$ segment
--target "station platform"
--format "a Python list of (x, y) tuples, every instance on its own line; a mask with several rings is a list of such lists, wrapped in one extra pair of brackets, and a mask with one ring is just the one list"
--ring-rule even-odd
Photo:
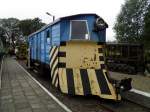
[(43, 90), (45, 89), (42, 88), (25, 72), (18, 63), (18, 62), (11, 58), (4, 58), (2, 68), (1, 80), (0, 97), (0, 112), (51, 112), (63, 112), (67, 111), (63, 108), (62, 108), (61, 104), (57, 104), (59, 103), (55, 101), (54, 98), (50, 97), (48, 93)]

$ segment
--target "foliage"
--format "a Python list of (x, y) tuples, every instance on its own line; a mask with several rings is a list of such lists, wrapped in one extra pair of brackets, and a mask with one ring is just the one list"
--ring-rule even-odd
[(1, 42), (3, 42), (3, 44), (7, 45), (6, 44), (5, 30), (1, 27), (0, 28), (0, 38)]
[(145, 14), (147, 13), (148, 1), (149, 0), (126, 0), (125, 4), (123, 5), (120, 13), (117, 18), (117, 20), (115, 24), (114, 29), (116, 33), (116, 39), (120, 42), (137, 42), (145, 40), (143, 39), (144, 25), (145, 24), (144, 21)]
[(45, 23), (42, 23), (40, 19), (39, 18), (36, 18), (32, 19), (27, 19), (20, 21), (18, 26), (19, 26), (20, 31), (22, 32), (24, 36), (27, 36), (32, 33), (36, 31), (41, 28), (41, 27), (45, 25)]
[[(150, 49), (150, 6), (149, 4), (147, 12), (144, 19), (145, 24), (144, 27), (144, 33), (143, 34), (145, 47), (148, 49)], [(150, 51), (149, 52), (150, 54)]]
[(27, 59), (27, 43), (21, 43), (17, 46), (17, 50), (16, 55), (18, 59)]
[(5, 45), (7, 42), (11, 43), (12, 46), (14, 46), (14, 41), (19, 37), (20, 33), (19, 28), (18, 30), (18, 26), (19, 20), (15, 18), (10, 18), (6, 19), (0, 19), (0, 35), (1, 39)]
[(44, 22), (43, 24), (39, 18), (30, 19), (20, 20), (16, 18), (9, 18), (7, 19), (0, 19), (0, 40), (3, 42), (4, 46), (9, 46), (10, 49), (14, 49), (16, 45), (22, 41), (23, 41), (27, 40), (23, 37), (25, 37), (39, 29), (44, 25), (46, 24)]

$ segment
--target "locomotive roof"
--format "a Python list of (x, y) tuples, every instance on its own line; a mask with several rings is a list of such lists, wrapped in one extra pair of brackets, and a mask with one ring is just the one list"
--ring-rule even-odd
[(95, 16), (96, 18), (100, 17), (96, 14), (92, 13), (89, 13), (85, 14), (78, 14), (69, 16), (61, 17), (52, 22), (51, 23), (44, 26), (40, 29), (33, 33), (28, 36), (29, 37), (33, 36), (33, 35), (42, 31), (48, 27), (55, 24), (64, 19), (67, 19), (80, 16)]

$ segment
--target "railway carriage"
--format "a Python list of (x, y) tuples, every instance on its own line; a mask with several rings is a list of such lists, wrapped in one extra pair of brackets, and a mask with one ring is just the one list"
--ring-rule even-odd
[(77, 14), (79, 15), (74, 15), (60, 18), (52, 23), (45, 26), (41, 29), (34, 33), (29, 36), (29, 52), (28, 65), (32, 67), (34, 66), (39, 70), (49, 71), (48, 73), (51, 77), (51, 83), (57, 88), (59, 88), (62, 93), (73, 95), (81, 95), (86, 96), (91, 95), (95, 95), (105, 99), (121, 100), (119, 90), (120, 92), (120, 88), (124, 88), (125, 91), (131, 89), (131, 79), (127, 79), (120, 81), (113, 81), (109, 78), (109, 74), (106, 67), (105, 63), (104, 50), (106, 35), (106, 29), (108, 26), (106, 22), (102, 18), (95, 14)]

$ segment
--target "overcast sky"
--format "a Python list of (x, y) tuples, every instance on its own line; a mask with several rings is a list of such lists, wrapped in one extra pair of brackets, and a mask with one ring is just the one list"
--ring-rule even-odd
[(23, 19), (30, 18), (38, 17), (43, 20), (42, 21), (46, 23), (50, 23), (52, 20), (52, 18), (44, 13), (47, 12), (48, 12), (56, 16), (56, 18), (58, 18), (62, 16), (66, 16), (75, 14), (84, 13), (95, 13), (102, 17), (107, 23), (108, 23), (109, 27), (107, 30), (107, 40), (112, 40), (116, 39), (114, 37), (115, 33), (113, 32), (112, 28), (115, 22), (116, 18), (116, 17), (120, 11), (121, 7), (125, 0), (0, 0), (0, 18), (5, 18), (14, 17), (19, 19)]

